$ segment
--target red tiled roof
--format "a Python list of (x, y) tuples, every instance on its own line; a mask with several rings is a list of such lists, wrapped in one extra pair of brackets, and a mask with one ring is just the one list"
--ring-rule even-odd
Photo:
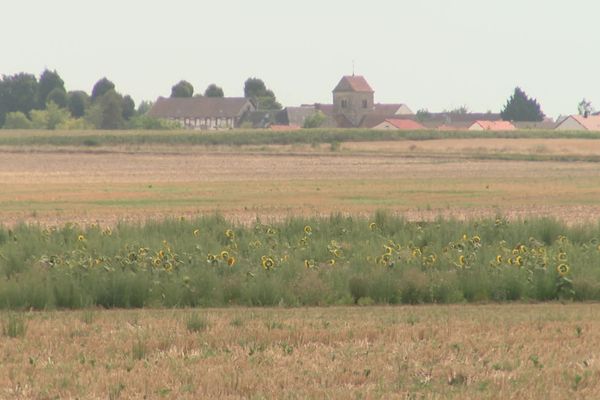
[(344, 76), (340, 81), (333, 91), (334, 92), (367, 92), (372, 93), (374, 92), (363, 76), (357, 76), (354, 75), (350, 76)]
[(516, 129), (514, 125), (508, 121), (497, 121), (477, 120), (473, 125), (477, 125), (481, 126), (484, 130), (499, 131), (503, 131), (514, 130)]
[(408, 119), (387, 119), (383, 122), (386, 122), (398, 129), (401, 130), (421, 130), (426, 128), (423, 125), (416, 121)]

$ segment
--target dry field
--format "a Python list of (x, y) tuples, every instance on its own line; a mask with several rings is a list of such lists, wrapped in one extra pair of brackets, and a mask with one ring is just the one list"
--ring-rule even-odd
[[(270, 398), (391, 399), (451, 398), (458, 399), (590, 399), (600, 396), (600, 306), (596, 304), (484, 305), (295, 309), (213, 309), (198, 311), (182, 310), (98, 311), (29, 313), (25, 315), (26, 329), (24, 336), (0, 338), (0, 399), (98, 398), (257, 399)], [(0, 314), (6, 326), (7, 314)]]
[(217, 211), (233, 219), (247, 221), (256, 217), (279, 218), (291, 215), (320, 215), (335, 212), (369, 214), (378, 209), (385, 209), (415, 219), (430, 219), (439, 215), (458, 217), (505, 215), (512, 217), (543, 215), (558, 217), (569, 222), (581, 222), (600, 217), (600, 162), (485, 160), (478, 157), (498, 154), (600, 156), (600, 141), (576, 139), (448, 139), (444, 140), (359, 143), (342, 143), (339, 149), (331, 151), (328, 145), (315, 146), (205, 147), (112, 147), (88, 149), (76, 148), (0, 148), (0, 219), (5, 225), (20, 221), (59, 224), (69, 220), (87, 223), (113, 224), (120, 220), (136, 220), (169, 216), (188, 216)]

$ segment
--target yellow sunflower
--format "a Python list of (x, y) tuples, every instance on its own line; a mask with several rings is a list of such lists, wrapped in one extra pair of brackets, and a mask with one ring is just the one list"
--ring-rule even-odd
[(557, 271), (560, 276), (565, 276), (569, 273), (570, 269), (570, 268), (567, 264), (563, 263), (559, 264), (556, 269)]
[(274, 260), (270, 257), (262, 256), (264, 257), (262, 260), (262, 267), (266, 270), (270, 270), (274, 268), (275, 264)]
[(235, 265), (236, 261), (236, 259), (232, 256), (228, 258), (227, 261), (228, 266), (233, 267)]
[(224, 250), (222, 251), (221, 251), (220, 255), (221, 259), (226, 260), (229, 258), (229, 254), (228, 251)]
[(304, 227), (304, 232), (307, 234), (311, 234), (312, 232), (312, 227), (309, 225), (308, 225)]
[(377, 224), (375, 222), (371, 222), (369, 225), (369, 229), (372, 231), (373, 231), (377, 228)]
[(193, 232), (194, 237), (198, 237), (200, 233), (200, 230), (199, 229), (195, 229)]
[(228, 229), (225, 231), (225, 235), (228, 239), (233, 240), (235, 238), (235, 234), (232, 229)]

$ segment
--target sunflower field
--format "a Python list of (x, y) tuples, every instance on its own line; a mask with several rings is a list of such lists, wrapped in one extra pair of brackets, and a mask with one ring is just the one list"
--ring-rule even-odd
[(501, 218), (468, 221), (438, 220), (431, 222), (412, 222), (384, 213), (378, 213), (371, 218), (358, 218), (335, 215), (325, 218), (292, 218), (281, 222), (267, 223), (258, 220), (249, 225), (235, 224), (218, 215), (189, 219), (173, 219), (142, 224), (123, 223), (113, 227), (67, 225), (60, 227), (25, 225), (0, 229), (0, 309), (71, 309), (88, 307), (123, 308), (154, 307), (213, 307), (233, 305), (264, 306), (354, 305), (569, 300), (575, 301), (600, 300), (600, 225), (568, 226), (551, 219), (512, 221)]

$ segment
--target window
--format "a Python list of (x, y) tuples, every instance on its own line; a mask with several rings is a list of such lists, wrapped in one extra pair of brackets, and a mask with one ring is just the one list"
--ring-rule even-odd
[(341, 107), (343, 108), (347, 108), (348, 104), (348, 103), (346, 99), (342, 99), (341, 103)]
[(368, 102), (367, 100), (363, 100), (362, 102), (362, 106), (365, 110), (368, 106)]

